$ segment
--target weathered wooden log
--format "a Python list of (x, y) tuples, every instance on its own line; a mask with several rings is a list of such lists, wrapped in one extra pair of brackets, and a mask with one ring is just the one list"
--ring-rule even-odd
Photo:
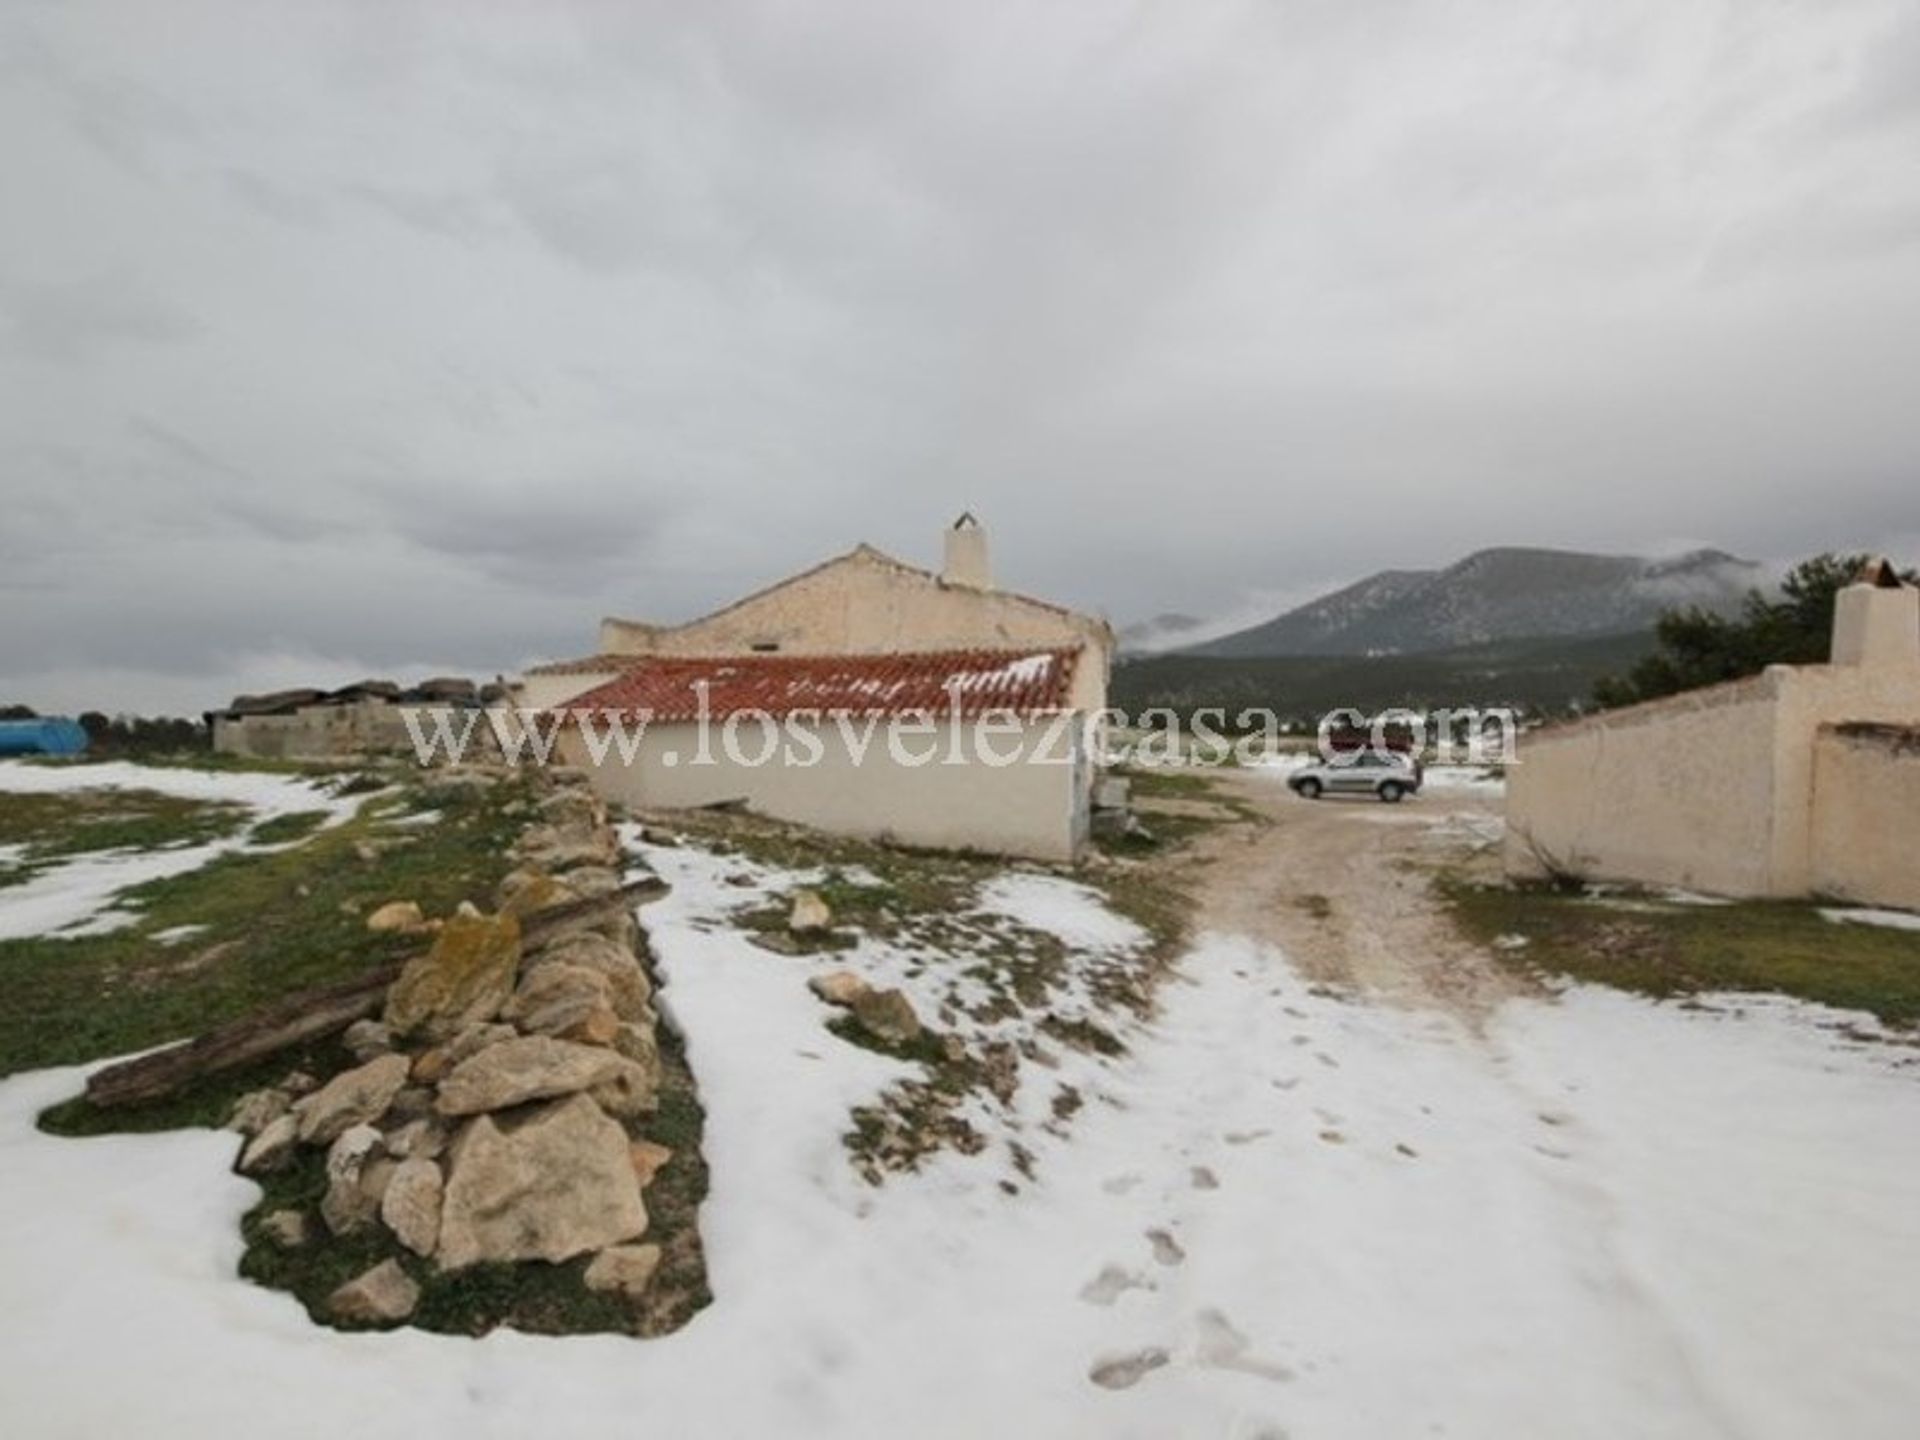
[[(191, 1040), (96, 1071), (87, 1081), (86, 1096), (92, 1104), (105, 1108), (149, 1103), (172, 1096), (199, 1079), (257, 1062), (276, 1053), (329, 1036), (382, 1009), (387, 990), (398, 976), (403, 962), (388, 962), (354, 979), (284, 997)], [(646, 876), (607, 894), (568, 902), (537, 912), (522, 921), (522, 946), (531, 951), (568, 925), (657, 898), (670, 888), (656, 877)]]
[(291, 995), (245, 1015), (189, 1041), (99, 1070), (87, 1080), (86, 1097), (94, 1106), (115, 1107), (147, 1103), (171, 1096), (198, 1079), (259, 1061), (275, 1053), (328, 1036), (381, 1009), (386, 991), (400, 971), (399, 962), (390, 962), (356, 979)]

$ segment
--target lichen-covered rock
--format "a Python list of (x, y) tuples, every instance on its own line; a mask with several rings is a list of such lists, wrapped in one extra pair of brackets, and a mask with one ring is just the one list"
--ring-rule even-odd
[(467, 1125), (453, 1147), (441, 1209), (437, 1257), (443, 1268), (456, 1269), (482, 1262), (541, 1260), (554, 1263), (641, 1237), (649, 1222), (631, 1163), (627, 1133), (586, 1095), (573, 1095), (511, 1120), (484, 1114)]
[(439, 1166), (430, 1159), (416, 1157), (404, 1160), (397, 1166), (385, 1189), (380, 1206), (380, 1218), (404, 1246), (422, 1256), (431, 1255), (437, 1244), (443, 1195), (443, 1177)]
[(368, 1124), (382, 1117), (409, 1077), (410, 1063), (404, 1055), (388, 1054), (345, 1072), (294, 1104), (292, 1112), (298, 1119), (300, 1141), (311, 1144), (328, 1144), (354, 1125)]
[(395, 1260), (389, 1258), (336, 1289), (328, 1298), (327, 1307), (332, 1315), (344, 1321), (367, 1324), (392, 1324), (405, 1319), (412, 1314), (419, 1301), (419, 1287)]
[(523, 1036), (491, 1046), (454, 1068), (441, 1083), (436, 1106), (442, 1114), (453, 1116), (475, 1114), (619, 1084), (625, 1072), (639, 1067), (611, 1050), (540, 1036)]
[(419, 1037), (431, 1041), (447, 1040), (469, 1026), (494, 1019), (513, 991), (521, 955), (520, 923), (513, 915), (456, 914), (446, 922), (428, 953), (409, 962), (389, 991), (384, 1020), (395, 1037)]
[(246, 1093), (237, 1101), (226, 1124), (227, 1129), (249, 1137), (256, 1136), (271, 1123), (286, 1114), (291, 1104), (291, 1098), (283, 1089), (267, 1088)]
[(532, 878), (514, 890), (502, 903), (501, 912), (523, 920), (540, 912), (580, 900), (581, 894), (567, 883), (546, 873), (536, 873)]
[(852, 1007), (854, 1016), (866, 1031), (884, 1042), (897, 1045), (907, 1043), (920, 1037), (921, 1025), (906, 996), (898, 988), (868, 992), (854, 1000)]
[(252, 1176), (266, 1173), (279, 1168), (290, 1158), (299, 1141), (299, 1117), (288, 1112), (269, 1123), (245, 1145), (239, 1158), (238, 1167), (241, 1173)]
[(368, 914), (364, 922), (367, 930), (376, 933), (417, 933), (425, 929), (426, 918), (418, 902), (408, 901), (387, 901)]
[(599, 933), (579, 931), (549, 945), (535, 957), (528, 969), (528, 983), (549, 965), (587, 968), (597, 971), (606, 981), (608, 999), (616, 1013), (622, 1020), (651, 1023), (652, 984), (632, 950)]
[(612, 1246), (600, 1252), (587, 1267), (583, 1278), (588, 1288), (593, 1291), (617, 1293), (632, 1301), (642, 1297), (659, 1266), (662, 1255), (660, 1246), (653, 1244)]

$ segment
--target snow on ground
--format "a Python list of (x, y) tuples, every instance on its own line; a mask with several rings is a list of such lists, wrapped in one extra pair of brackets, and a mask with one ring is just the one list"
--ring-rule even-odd
[(1819, 910), (1823, 918), (1836, 923), (1859, 923), (1899, 929), (1920, 930), (1920, 915), (1913, 912), (1871, 908), (1855, 908), (1833, 907)]
[[(132, 924), (137, 916), (112, 907), (113, 897), (133, 886), (194, 871), (221, 855), (252, 846), (249, 830), (208, 843), (142, 851), (108, 851), (79, 854), (38, 871), (29, 881), (0, 890), (0, 940), (57, 933), (67, 936), (96, 935)], [(281, 775), (238, 771), (221, 772), (120, 762), (47, 766), (0, 760), (0, 792), (40, 794), (103, 789), (144, 790), (182, 799), (242, 804), (253, 810), (253, 826), (291, 812), (327, 811), (327, 826), (349, 818), (364, 797), (339, 799), (323, 783)]]
[[(664, 1340), (345, 1336), (313, 1327), (292, 1299), (236, 1280), (237, 1220), (256, 1187), (228, 1173), (234, 1139), (205, 1132), (73, 1141), (33, 1132), (34, 1111), (75, 1089), (78, 1070), (0, 1082), (0, 1373), (11, 1434), (200, 1437), (270, 1430), (284, 1436), (919, 1436), (1666, 1437), (1906, 1437), (1920, 1397), (1911, 1277), (1920, 1271), (1920, 1079), (1908, 1048), (1847, 1038), (1848, 1017), (1785, 1001), (1668, 1006), (1591, 988), (1510, 1006), (1478, 1037), (1447, 1018), (1315, 994), (1277, 953), (1233, 937), (1205, 937), (1036, 1184), (1008, 1197), (984, 1157), (947, 1157), (875, 1190), (853, 1176), (840, 1142), (848, 1110), (907, 1067), (835, 1040), (804, 983), (815, 962), (760, 951), (716, 919), (739, 901), (723, 876), (744, 863), (683, 848), (652, 853), (675, 890), (644, 913), (706, 1107), (713, 1193), (702, 1215), (716, 1304)], [(1030, 915), (1067, 903), (1016, 889), (999, 900)]]

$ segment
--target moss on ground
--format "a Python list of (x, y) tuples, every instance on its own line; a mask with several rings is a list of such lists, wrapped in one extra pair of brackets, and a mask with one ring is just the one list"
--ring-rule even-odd
[(1658, 897), (1563, 892), (1544, 885), (1477, 884), (1456, 878), (1442, 881), (1440, 889), (1462, 931), (1516, 971), (1608, 984), (1663, 999), (1715, 991), (1780, 993), (1840, 1008), (1867, 1011), (1889, 1025), (1910, 1028), (1920, 1023), (1920, 933), (1872, 925), (1828, 921), (1811, 902), (1751, 901), (1709, 905), (1677, 903)]

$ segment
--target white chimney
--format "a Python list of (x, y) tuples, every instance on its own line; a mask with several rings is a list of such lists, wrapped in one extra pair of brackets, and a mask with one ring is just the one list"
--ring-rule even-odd
[(971, 512), (963, 512), (945, 533), (944, 563), (941, 578), (945, 584), (982, 589), (992, 589), (986, 532)]
[(1830, 662), (1836, 665), (1875, 666), (1920, 664), (1920, 589), (1902, 582), (1896, 569), (1884, 558), (1870, 563), (1856, 582), (1844, 587), (1837, 593)]

